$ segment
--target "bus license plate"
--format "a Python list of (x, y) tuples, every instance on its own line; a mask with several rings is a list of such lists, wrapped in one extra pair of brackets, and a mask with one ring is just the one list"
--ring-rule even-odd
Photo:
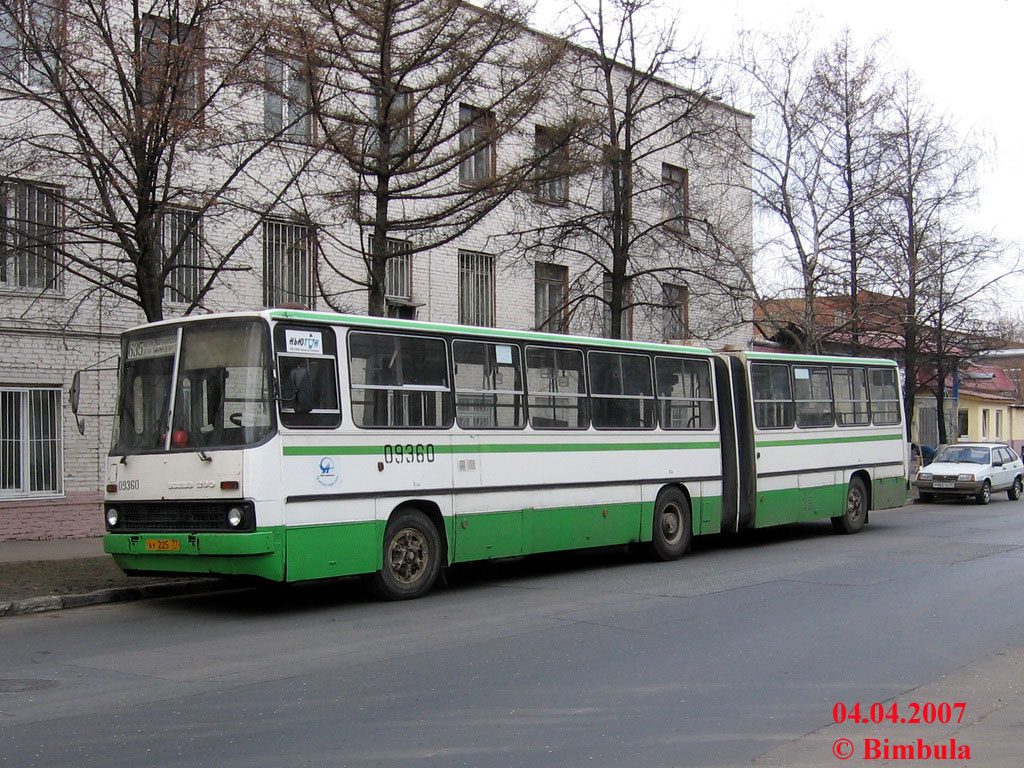
[(169, 539), (146, 539), (145, 546), (147, 551), (163, 552), (180, 551), (181, 547), (180, 541)]
[(955, 483), (951, 482), (934, 482), (933, 485), (934, 488), (952, 489), (955, 488)]

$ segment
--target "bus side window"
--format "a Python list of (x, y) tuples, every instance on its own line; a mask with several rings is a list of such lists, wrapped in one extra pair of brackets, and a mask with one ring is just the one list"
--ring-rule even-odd
[(530, 425), (536, 429), (586, 429), (589, 425), (588, 402), (586, 392), (582, 351), (575, 349), (529, 346), (526, 350), (528, 405)]
[(899, 390), (896, 380), (896, 370), (889, 368), (869, 368), (871, 412), (873, 423), (880, 425), (896, 424), (900, 423)]
[(342, 420), (339, 402), (337, 367), (337, 346), (333, 329), (328, 326), (298, 326), (280, 324), (274, 330), (279, 393), (279, 413), (282, 426), (289, 428), (331, 428), (339, 426)]
[(755, 414), (755, 421), (758, 428), (770, 429), (779, 428), (792, 428), (795, 424), (793, 399), (789, 365), (783, 364), (774, 364), (752, 363), (751, 368), (751, 380)]
[(714, 400), (711, 390), (710, 365), (708, 361), (659, 356), (655, 358), (657, 390), (661, 428), (677, 430), (713, 429), (715, 425), (714, 410)]

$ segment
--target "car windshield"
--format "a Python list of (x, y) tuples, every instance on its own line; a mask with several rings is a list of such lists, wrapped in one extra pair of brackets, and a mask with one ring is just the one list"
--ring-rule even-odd
[[(267, 325), (257, 320), (218, 320), (142, 331), (124, 336), (117, 416), (112, 454), (118, 455), (170, 451), (200, 450), (250, 445), (262, 441), (274, 427), (268, 347), (269, 341)], [(169, 408), (173, 405), (173, 419), (169, 419)]]
[(988, 448), (973, 446), (962, 446), (954, 445), (941, 448), (934, 457), (934, 462), (965, 463), (986, 464), (990, 463), (990, 452)]

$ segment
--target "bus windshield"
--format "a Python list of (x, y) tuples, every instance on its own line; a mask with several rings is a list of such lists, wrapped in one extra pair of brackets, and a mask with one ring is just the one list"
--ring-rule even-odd
[[(124, 336), (115, 435), (111, 453), (116, 455), (239, 447), (263, 441), (274, 428), (268, 330), (264, 322), (248, 320), (221, 320), (133, 332)], [(173, 403), (173, 420), (168, 416)]]

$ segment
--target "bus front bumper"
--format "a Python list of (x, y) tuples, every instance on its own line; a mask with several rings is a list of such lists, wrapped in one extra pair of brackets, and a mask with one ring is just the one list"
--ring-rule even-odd
[(104, 536), (104, 551), (112, 555), (118, 566), (128, 574), (147, 574), (186, 575), (211, 574), (230, 576), (254, 576), (281, 582), (284, 578), (284, 549), (282, 533), (274, 531), (257, 531), (249, 533), (109, 533)]

